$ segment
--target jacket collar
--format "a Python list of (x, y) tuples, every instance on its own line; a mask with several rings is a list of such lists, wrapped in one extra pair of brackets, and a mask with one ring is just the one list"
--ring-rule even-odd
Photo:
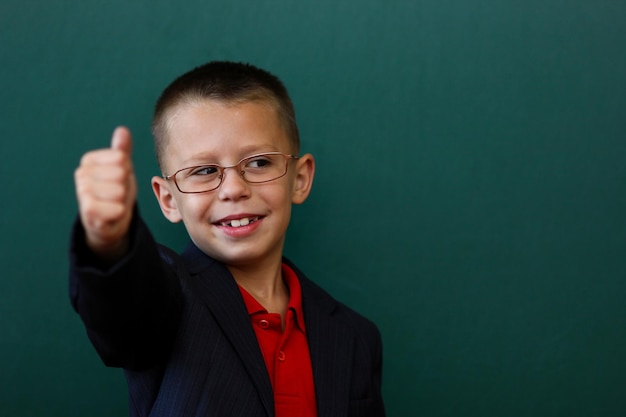
[(194, 294), (211, 312), (226, 337), (230, 340), (233, 347), (242, 361), (259, 393), (262, 402), (269, 417), (274, 415), (273, 393), (268, 373), (242, 297), (236, 282), (226, 267), (205, 254), (191, 242), (182, 254), (187, 263), (190, 274), (190, 287)]
[[(346, 380), (351, 374), (353, 348), (355, 341), (352, 332), (346, 330), (346, 324), (332, 317), (339, 304), (322, 289), (310, 280), (291, 262), (286, 258), (282, 260), (293, 269), (297, 276), (301, 285), (304, 317), (311, 357), (317, 401), (318, 417), (344, 416), (348, 414), (349, 400), (349, 384)], [(258, 343), (244, 302), (239, 289), (233, 277), (225, 266), (205, 254), (191, 242), (182, 254), (185, 259), (191, 275), (190, 283), (199, 298), (211, 312), (243, 362), (258, 390), (268, 416), (274, 416), (274, 404), (272, 387)]]

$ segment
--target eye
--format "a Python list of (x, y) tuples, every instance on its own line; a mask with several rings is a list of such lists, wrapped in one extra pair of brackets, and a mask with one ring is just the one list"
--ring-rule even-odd
[(245, 162), (245, 168), (254, 169), (262, 169), (271, 167), (273, 165), (273, 161), (269, 155), (260, 155), (251, 158)]
[(208, 166), (204, 166), (196, 167), (190, 170), (188, 176), (208, 176), (217, 174), (219, 171), (217, 167), (215, 166), (210, 165)]

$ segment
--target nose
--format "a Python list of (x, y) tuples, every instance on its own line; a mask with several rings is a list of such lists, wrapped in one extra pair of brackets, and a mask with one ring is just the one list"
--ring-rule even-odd
[(233, 167), (226, 167), (223, 171), (223, 177), (222, 182), (218, 189), (220, 199), (225, 200), (238, 200), (249, 197), (250, 193), (250, 188), (248, 183), (244, 179), (241, 172), (237, 166)]

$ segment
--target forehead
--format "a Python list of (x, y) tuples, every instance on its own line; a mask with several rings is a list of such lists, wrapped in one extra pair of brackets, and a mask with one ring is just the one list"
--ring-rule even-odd
[(196, 164), (209, 163), (231, 164), (246, 156), (261, 152), (278, 151), (292, 154), (290, 143), (275, 106), (265, 101), (247, 101), (235, 103), (203, 99), (177, 104), (167, 113), (167, 142), (163, 159), (168, 171)]

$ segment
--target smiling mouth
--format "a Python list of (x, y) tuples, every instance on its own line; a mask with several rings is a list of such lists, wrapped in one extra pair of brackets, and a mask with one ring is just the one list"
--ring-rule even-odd
[(218, 223), (222, 226), (237, 228), (239, 227), (246, 226), (255, 222), (259, 220), (260, 219), (259, 215), (254, 217), (246, 217), (222, 222)]

